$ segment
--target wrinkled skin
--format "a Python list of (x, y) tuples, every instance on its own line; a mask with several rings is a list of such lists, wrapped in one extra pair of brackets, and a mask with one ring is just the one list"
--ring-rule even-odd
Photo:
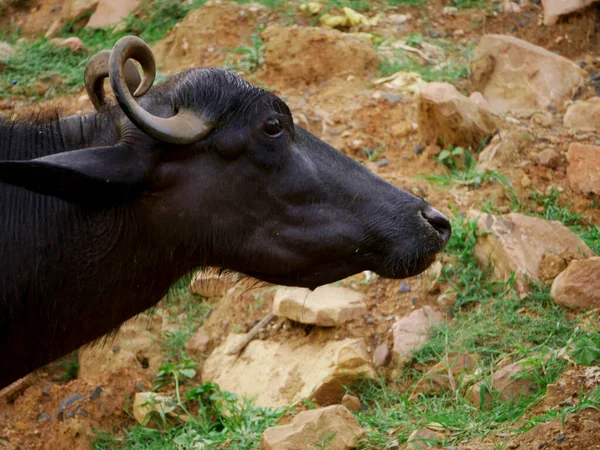
[(213, 129), (200, 141), (184, 145), (165, 144), (142, 133), (115, 105), (103, 113), (42, 124), (0, 125), (0, 253), (7, 256), (0, 264), (0, 352), (9, 363), (8, 369), (0, 373), (0, 388), (33, 370), (119, 327), (122, 322), (155, 305), (178, 278), (198, 266), (214, 266), (235, 270), (272, 283), (313, 288), (368, 269), (389, 278), (403, 278), (420, 273), (431, 264), (450, 238), (450, 226), (446, 218), (423, 201), (393, 186), (295, 124), (286, 103), (224, 71), (192, 69), (166, 81), (146, 94), (139, 104), (157, 116), (170, 117), (182, 106), (203, 116)]

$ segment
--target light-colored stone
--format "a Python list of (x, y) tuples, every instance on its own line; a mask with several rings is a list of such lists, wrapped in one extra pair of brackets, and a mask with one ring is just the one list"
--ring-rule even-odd
[(279, 317), (284, 317), (297, 322), (327, 327), (340, 325), (348, 321), (355, 320), (367, 312), (366, 306), (363, 301), (363, 294), (347, 288), (332, 286), (321, 286), (312, 291), (308, 289), (282, 287), (277, 290), (273, 304), (273, 313)]
[(188, 420), (187, 416), (180, 414), (183, 412), (178, 410), (177, 405), (173, 397), (166, 396), (157, 394), (153, 392), (139, 392), (135, 394), (133, 405), (133, 414), (138, 423), (149, 428), (155, 428), (164, 423), (162, 417), (174, 418), (178, 418), (180, 422), (184, 422)]
[(509, 164), (518, 162), (524, 149), (528, 147), (535, 138), (529, 132), (517, 129), (511, 130), (502, 130), (493, 137), (489, 143), (480, 153), (478, 159), (478, 166), (480, 170), (496, 170)]
[(207, 352), (210, 346), (212, 340), (205, 328), (202, 326), (200, 326), (188, 341), (185, 345), (185, 350), (190, 354), (203, 354)]
[(71, 0), (66, 2), (64, 9), (63, 17), (64, 23), (71, 23), (76, 21), (84, 16), (94, 12), (98, 6), (98, 0)]
[(570, 106), (566, 112), (563, 121), (566, 128), (572, 131), (581, 132), (600, 132), (600, 97), (594, 97), (585, 101), (579, 101)]
[(242, 339), (242, 335), (230, 334), (222, 345), (216, 348), (205, 362), (203, 370), (203, 380), (219, 384), (222, 389), (243, 396), (256, 398), (256, 405), (268, 407), (286, 406), (300, 399), (309, 398), (321, 405), (329, 405), (339, 403), (346, 392), (344, 386), (349, 384), (358, 377), (373, 377), (374, 373), (363, 339), (345, 339), (340, 341), (316, 342), (309, 337), (281, 342), (254, 340), (238, 355), (227, 355), (226, 351)]
[(542, 0), (544, 11), (544, 25), (555, 25), (560, 17), (583, 9), (592, 4), (598, 0)]
[(522, 396), (526, 397), (530, 396), (536, 392), (537, 387), (532, 377), (527, 374), (524, 368), (524, 361), (518, 361), (502, 368), (495, 372), (492, 377), (492, 388), (500, 392), (500, 400), (504, 402), (513, 399), (517, 400)]
[(388, 344), (385, 342), (378, 344), (373, 354), (373, 363), (375, 367), (383, 367), (388, 366), (391, 361), (391, 353)]
[(443, 436), (442, 434), (428, 428), (421, 428), (412, 432), (409, 437), (407, 443), (407, 450), (425, 450), (431, 448), (441, 448), (441, 444), (443, 440)]
[(405, 363), (411, 358), (413, 351), (419, 348), (426, 340), (432, 326), (443, 321), (443, 315), (429, 306), (424, 306), (423, 308), (413, 311), (410, 315), (397, 319), (393, 326), (393, 337), (394, 341), (393, 350), (400, 363)]
[(475, 51), (472, 61), (472, 80), (474, 89), (482, 92), (494, 111), (500, 113), (509, 112), (522, 117), (528, 117), (539, 111), (545, 111), (548, 106), (561, 107), (564, 102), (572, 97), (585, 82), (586, 73), (573, 62), (542, 48), (511, 36), (488, 34), (481, 39)]
[(64, 24), (62, 18), (58, 18), (53, 21), (50, 26), (46, 32), (44, 36), (47, 39), (51, 39), (56, 37), (59, 36), (62, 30)]
[(342, 405), (346, 407), (349, 410), (353, 412), (357, 412), (361, 410), (362, 408), (361, 403), (359, 398), (355, 396), (347, 394), (345, 394), (342, 399)]
[(162, 329), (163, 319), (158, 315), (151, 317), (141, 315), (133, 318), (123, 324), (115, 339), (104, 345), (91, 344), (81, 349), (79, 356), (79, 378), (93, 385), (98, 384), (105, 373), (117, 371), (122, 368), (137, 368), (146, 370), (156, 373), (163, 362), (164, 357), (159, 338)]
[(141, 2), (140, 0), (99, 0), (98, 5), (94, 13), (90, 18), (85, 28), (106, 28), (116, 25), (137, 9)]
[(356, 447), (358, 439), (364, 436), (364, 432), (357, 420), (348, 409), (341, 405), (333, 405), (328, 407), (301, 412), (289, 424), (268, 428), (261, 437), (260, 444), (261, 450), (297, 450), (315, 448), (315, 444), (326, 443), (327, 450), (349, 450)]
[(594, 257), (583, 260), (572, 261), (564, 272), (561, 273), (554, 281), (552, 285), (551, 294), (552, 299), (558, 304), (562, 306), (577, 310), (586, 310), (600, 307), (600, 257)]
[(419, 130), (424, 140), (429, 143), (443, 142), (445, 146), (454, 145), (476, 149), (485, 138), (490, 136), (498, 129), (499, 121), (489, 110), (460, 93), (454, 86), (448, 83), (432, 82), (421, 87), (418, 105), (418, 122)]
[(226, 294), (228, 290), (235, 286), (242, 278), (241, 274), (233, 272), (221, 272), (217, 270), (202, 270), (195, 275), (190, 284), (190, 290), (193, 294), (208, 298), (222, 297)]
[(51, 39), (51, 42), (55, 44), (58, 48), (62, 48), (66, 47), (70, 48), (74, 53), (84, 48), (85, 46), (83, 42), (80, 38), (76, 37), (70, 37), (65, 39), (57, 38)]
[[(268, 78), (284, 79), (291, 84), (311, 84), (324, 82), (332, 78), (353, 76), (360, 77), (376, 73), (379, 62), (376, 50), (373, 44), (357, 37), (346, 34), (334, 29), (305, 26), (291, 26), (271, 25), (261, 34), (264, 41), (265, 73)], [(318, 58), (306, 57), (310, 54), (319, 54)]]
[(577, 193), (600, 195), (600, 146), (588, 145), (573, 143), (568, 148), (567, 158), (568, 162), (567, 177), (571, 188)]
[(475, 370), (479, 359), (477, 355), (463, 354), (459, 354), (443, 360), (432, 367), (419, 381), (415, 386), (413, 390), (413, 395), (420, 393), (424, 393), (441, 392), (451, 390), (456, 390), (461, 384), (461, 374), (466, 374)]
[(549, 148), (543, 150), (536, 155), (536, 161), (540, 166), (547, 167), (554, 169), (557, 168), (560, 163), (560, 154), (553, 149)]
[(0, 61), (7, 59), (12, 56), (16, 54), (16, 51), (9, 43), (0, 41)]
[(479, 217), (478, 224), (479, 231), (483, 233), (478, 238), (475, 253), (481, 264), (486, 266), (491, 261), (493, 265), (495, 279), (506, 280), (515, 272), (516, 287), (523, 293), (527, 291), (527, 278), (535, 282), (542, 281), (542, 269), (544, 261), (551, 256), (555, 255), (567, 262), (574, 259), (584, 259), (594, 254), (578, 236), (558, 221), (550, 221), (517, 213), (511, 213), (501, 216), (495, 216), (488, 214), (484, 214)]

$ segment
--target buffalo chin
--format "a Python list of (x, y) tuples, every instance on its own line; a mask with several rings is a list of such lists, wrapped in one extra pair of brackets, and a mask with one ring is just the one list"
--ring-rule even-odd
[(339, 261), (334, 264), (322, 265), (319, 269), (308, 272), (294, 272), (286, 274), (269, 274), (247, 271), (243, 271), (245, 275), (276, 285), (301, 287), (313, 289), (323, 285), (332, 283), (367, 270), (371, 271), (384, 278), (395, 279), (402, 279), (418, 275), (427, 269), (435, 260), (438, 252), (432, 252), (424, 255), (409, 255), (402, 258), (371, 256), (360, 261)]

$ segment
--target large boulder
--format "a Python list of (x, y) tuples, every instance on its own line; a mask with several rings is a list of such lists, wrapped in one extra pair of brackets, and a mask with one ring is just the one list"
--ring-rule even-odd
[(596, 132), (600, 131), (600, 97), (594, 97), (585, 101), (579, 101), (570, 106), (566, 111), (563, 122), (565, 127), (571, 131), (582, 132)]
[(84, 16), (88, 16), (96, 11), (99, 1), (97, 0), (73, 0), (65, 2), (65, 7), (63, 19), (66, 23), (71, 23), (80, 20), (87, 21), (87, 18)]
[(276, 293), (273, 304), (273, 313), (279, 317), (284, 317), (297, 322), (327, 327), (340, 325), (348, 321), (356, 319), (367, 312), (366, 306), (363, 301), (363, 294), (344, 287), (328, 286), (321, 286), (314, 290), (299, 288), (280, 288)]
[(554, 281), (552, 285), (551, 294), (552, 299), (558, 304), (571, 309), (580, 310), (586, 310), (600, 307), (600, 257), (593, 257), (588, 259), (572, 261), (567, 268)]
[(472, 77), (473, 87), (482, 93), (494, 111), (500, 113), (509, 112), (518, 116), (527, 117), (550, 106), (561, 107), (565, 101), (573, 97), (580, 87), (584, 85), (586, 73), (573, 62), (542, 48), (511, 36), (489, 34), (481, 39), (474, 53), (472, 67)]
[(360, 376), (373, 377), (374, 373), (363, 339), (345, 339), (340, 341), (316, 342), (309, 337), (300, 339), (280, 342), (256, 340), (249, 343), (240, 355), (228, 355), (227, 351), (244, 337), (236, 334), (230, 334), (222, 345), (216, 348), (206, 361), (203, 370), (203, 380), (219, 384), (222, 389), (246, 397), (254, 397), (257, 405), (268, 407), (286, 406), (300, 399), (309, 398), (321, 405), (329, 405), (339, 403), (346, 392), (344, 387)]
[(477, 148), (484, 139), (494, 134), (498, 128), (500, 121), (483, 105), (463, 95), (452, 85), (446, 83), (434, 82), (421, 86), (418, 107), (418, 122), (420, 132), (426, 142), (434, 144), (441, 142), (445, 145), (455, 145), (467, 148)]
[(426, 341), (431, 328), (436, 324), (442, 322), (443, 315), (429, 306), (424, 306), (423, 308), (413, 311), (410, 315), (397, 319), (393, 326), (393, 351), (399, 363), (404, 363), (410, 360), (412, 353), (422, 345)]
[(600, 146), (572, 143), (568, 149), (567, 158), (568, 162), (567, 177), (571, 188), (577, 193), (600, 195)]
[(512, 213), (501, 216), (494, 216), (486, 213), (478, 218), (478, 229), (482, 233), (477, 242), (475, 253), (481, 264), (486, 265), (492, 261), (495, 279), (507, 280), (515, 272), (516, 286), (520, 292), (527, 292), (527, 278), (535, 282), (552, 280), (574, 259), (582, 259), (595, 255), (585, 243), (574, 233), (558, 221), (550, 221), (517, 213)]
[(261, 450), (295, 450), (315, 448), (315, 444), (325, 442), (327, 450), (349, 450), (357, 447), (357, 442), (365, 433), (358, 421), (347, 408), (341, 405), (334, 405), (329, 407), (300, 412), (289, 424), (268, 428), (261, 437), (260, 446)]
[(271, 25), (262, 34), (264, 41), (265, 69), (265, 76), (270, 80), (285, 81), (288, 85), (317, 84), (338, 77), (345, 77), (352, 75), (359, 77), (363, 77), (377, 72), (379, 61), (375, 48), (371, 43), (357, 37), (336, 30), (313, 27)]
[(97, 7), (86, 25), (86, 28), (105, 28), (117, 25), (120, 22), (133, 12), (140, 6), (141, 0), (99, 0)]
[(544, 8), (544, 25), (552, 25), (556, 24), (561, 16), (567, 15), (581, 10), (597, 1), (598, 0), (541, 0)]
[(257, 4), (245, 5), (232, 2), (221, 2), (209, 1), (200, 8), (191, 10), (182, 21), (167, 33), (166, 37), (156, 44), (153, 49), (160, 69), (166, 73), (175, 73), (191, 67), (205, 67), (222, 65), (228, 55), (233, 54), (230, 49), (251, 45), (251, 36), (257, 28), (265, 13), (265, 8)]

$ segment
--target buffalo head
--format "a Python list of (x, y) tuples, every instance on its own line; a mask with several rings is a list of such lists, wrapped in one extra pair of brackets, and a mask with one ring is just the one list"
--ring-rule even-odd
[[(156, 67), (150, 49), (138, 37), (122, 38), (110, 52), (102, 52), (92, 59), (86, 72), (86, 87), (98, 112), (98, 135), (88, 137), (86, 147), (25, 161), (4, 161), (0, 168), (0, 179), (45, 195), (55, 196), (89, 211), (123, 207), (133, 219), (140, 245), (178, 254), (182, 270), (204, 265), (231, 269), (277, 284), (316, 287), (368, 269), (391, 279), (412, 276), (425, 270), (447, 243), (452, 229), (447, 219), (421, 199), (400, 190), (298, 126), (286, 104), (275, 95), (255, 87), (234, 74), (218, 69), (189, 69), (152, 88)], [(102, 82), (107, 76), (119, 105), (108, 105), (102, 90)], [(144, 70), (142, 79), (129, 59), (137, 60)]]

